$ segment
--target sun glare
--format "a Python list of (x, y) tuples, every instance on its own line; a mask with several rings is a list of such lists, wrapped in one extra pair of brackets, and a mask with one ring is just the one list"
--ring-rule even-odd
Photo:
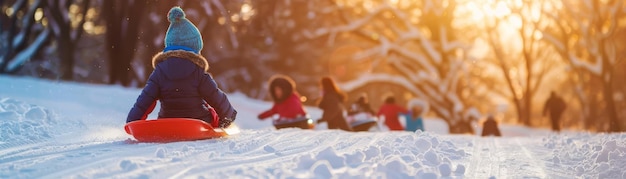
[[(479, 26), (494, 27), (496, 20), (499, 21), (498, 30), (500, 32), (505, 36), (509, 36), (517, 32), (518, 29), (521, 28), (522, 20), (519, 14), (513, 14), (512, 8), (520, 7), (523, 3), (519, 0), (469, 0), (464, 2), (462, 6), (459, 6), (460, 13), (466, 16), (470, 19), (469, 22), (462, 22), (465, 24), (474, 24)], [(530, 12), (526, 12), (533, 18), (537, 18), (538, 16), (533, 7)]]
[(473, 1), (469, 1), (466, 5), (462, 7), (465, 8), (471, 15), (472, 20), (479, 22), (484, 20), (489, 17), (502, 18), (510, 14), (511, 14), (511, 10), (504, 1), (498, 1), (494, 2), (493, 0), (488, 1), (478, 0)]
[(40, 22), (42, 20), (43, 16), (43, 10), (41, 8), (37, 8), (35, 13), (34, 16), (34, 20), (38, 22)]
[(242, 20), (246, 21), (250, 19), (255, 13), (255, 12), (251, 5), (247, 3), (246, 3), (241, 6), (241, 12)]
[(241, 132), (239, 127), (235, 124), (233, 124), (227, 128), (225, 128), (222, 130), (228, 134), (228, 135), (232, 135), (237, 134)]

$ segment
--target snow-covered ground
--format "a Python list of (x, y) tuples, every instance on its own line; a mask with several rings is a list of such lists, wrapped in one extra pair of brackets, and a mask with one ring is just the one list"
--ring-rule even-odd
[[(273, 130), (270, 121), (258, 121), (255, 115), (271, 106), (269, 102), (248, 99), (243, 94), (229, 94), (230, 98), (239, 112), (236, 123), (241, 129), (240, 133), (226, 138), (207, 140), (158, 144), (152, 143), (137, 143), (123, 131), (126, 115), (140, 91), (117, 86), (91, 85), (72, 83), (60, 83), (34, 79), (0, 76), (0, 178), (223, 178), (227, 177), (244, 178), (491, 178), (626, 178), (626, 134), (595, 134), (570, 132), (555, 134), (545, 130), (503, 125), (501, 129), (505, 137), (499, 138), (464, 135), (447, 135), (446, 124), (438, 120), (426, 120), (425, 125), (427, 132), (349, 132), (326, 130), (321, 126), (316, 130)], [(314, 108), (307, 108), (314, 118), (320, 116), (320, 111)]]

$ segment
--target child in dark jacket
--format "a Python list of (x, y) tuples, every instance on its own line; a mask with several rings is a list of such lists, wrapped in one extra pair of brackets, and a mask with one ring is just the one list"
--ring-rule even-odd
[(280, 116), (272, 122), (277, 129), (291, 127), (296, 127), (306, 129), (310, 128), (309, 125), (313, 121), (309, 121), (306, 111), (301, 103), (300, 98), (295, 88), (295, 83), (289, 77), (281, 75), (274, 75), (270, 81), (269, 90), (274, 103), (272, 108), (258, 115), (259, 119), (263, 120), (276, 114)]
[(384, 124), (390, 129), (388, 130), (396, 131), (400, 131), (404, 130), (404, 128), (401, 124), (399, 120), (399, 115), (405, 114), (409, 111), (403, 107), (396, 104), (395, 103), (395, 98), (392, 96), (385, 98), (385, 103), (381, 106), (378, 113), (377, 112), (377, 116), (379, 116), (383, 115), (385, 117)]
[(334, 81), (329, 77), (325, 77), (321, 79), (321, 86), (323, 94), (322, 99), (318, 102), (318, 107), (323, 110), (322, 118), (317, 122), (322, 122), (324, 121), (328, 123), (328, 129), (339, 129), (347, 131), (352, 131), (351, 127), (348, 124), (343, 114), (345, 110), (344, 106), (344, 102), (346, 98), (344, 94), (338, 89)]
[(494, 117), (490, 115), (487, 119), (483, 124), (483, 128), (481, 136), (488, 136), (492, 135), (497, 137), (501, 136), (501, 133), (499, 129), (497, 121), (495, 121)]
[(235, 120), (237, 112), (230, 103), (225, 93), (220, 90), (214, 80), (207, 72), (209, 68), (208, 61), (200, 54), (203, 44), (201, 35), (197, 28), (186, 18), (183, 10), (179, 7), (173, 7), (168, 14), (168, 18), (170, 25), (167, 31), (165, 39), (165, 49), (153, 57), (152, 62), (154, 69), (148, 80), (146, 85), (128, 115), (126, 123), (138, 120), (145, 120), (152, 111), (156, 105), (157, 100), (161, 101), (161, 106), (158, 118), (192, 118), (202, 120), (210, 124), (214, 127), (218, 127), (223, 128), (227, 127)]

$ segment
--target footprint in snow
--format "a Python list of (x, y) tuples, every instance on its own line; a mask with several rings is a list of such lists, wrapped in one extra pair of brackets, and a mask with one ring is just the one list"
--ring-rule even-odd
[(274, 148), (268, 145), (266, 145), (265, 147), (264, 145), (264, 150), (267, 152), (272, 153), (276, 151)]

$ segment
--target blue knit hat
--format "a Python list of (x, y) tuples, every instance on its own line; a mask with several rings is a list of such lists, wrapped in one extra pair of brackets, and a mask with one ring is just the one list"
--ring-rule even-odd
[(197, 54), (200, 52), (203, 47), (202, 37), (199, 31), (194, 24), (185, 18), (185, 13), (180, 7), (176, 6), (176, 7), (171, 8), (168, 14), (168, 21), (171, 23), (166, 33), (165, 40), (165, 47), (164, 52), (175, 50), (184, 50), (193, 52)]

